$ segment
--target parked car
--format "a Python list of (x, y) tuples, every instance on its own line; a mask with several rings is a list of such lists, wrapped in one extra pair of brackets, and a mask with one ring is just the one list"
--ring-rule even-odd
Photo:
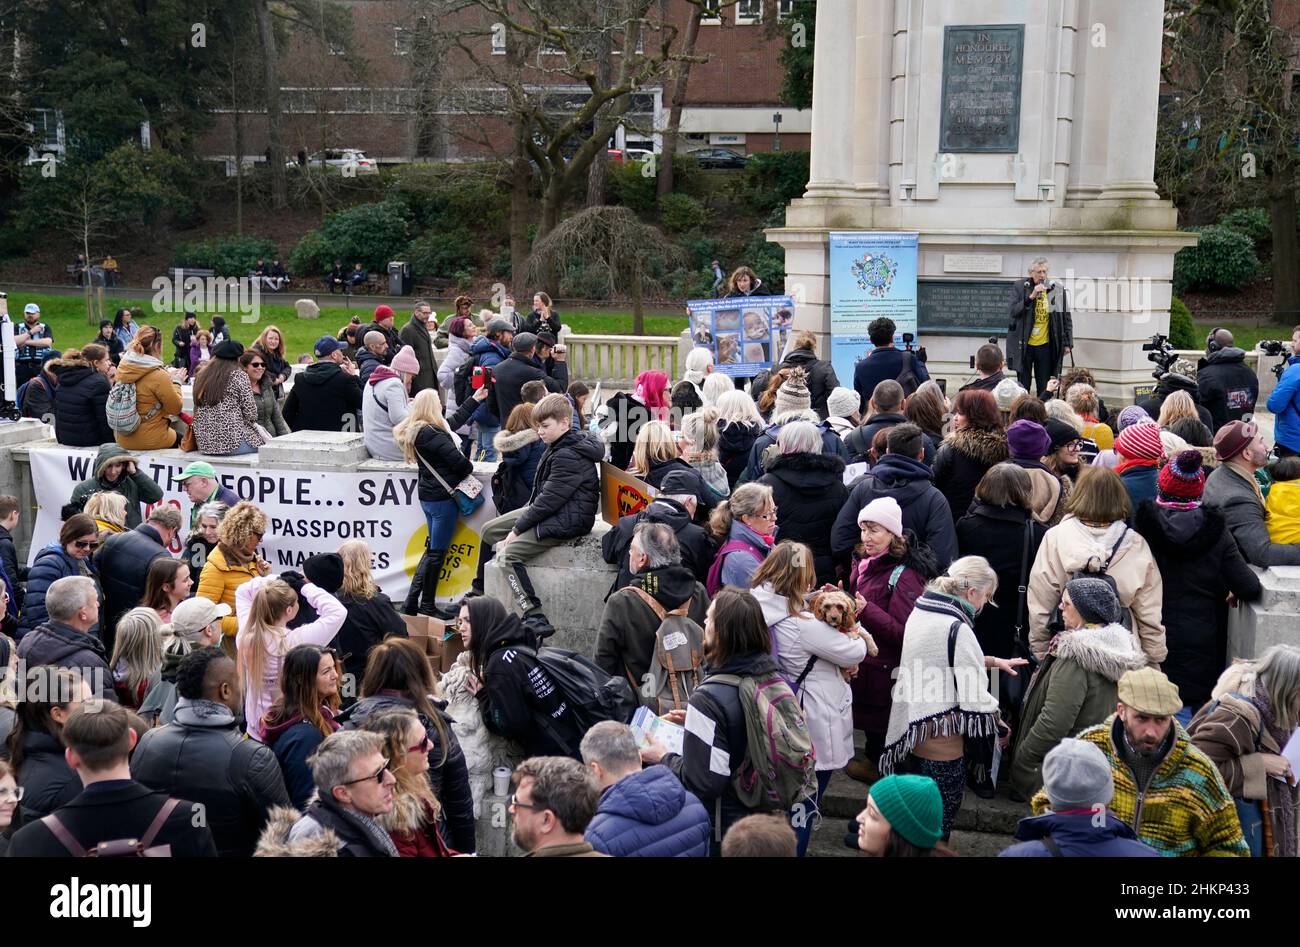
[(747, 161), (746, 157), (732, 150), (720, 148), (706, 148), (689, 152), (700, 168), (709, 169), (742, 169), (746, 167)]
[[(337, 169), (342, 175), (348, 166), (352, 166), (356, 175), (379, 173), (377, 163), (368, 157), (360, 149), (326, 149), (325, 151), (313, 153), (306, 158), (306, 167), (321, 167), (323, 157), (326, 169)], [(287, 167), (292, 168), (300, 167), (297, 160), (287, 161)]]

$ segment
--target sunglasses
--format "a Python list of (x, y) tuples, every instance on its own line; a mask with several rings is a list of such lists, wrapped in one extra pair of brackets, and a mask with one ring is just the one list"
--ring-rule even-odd
[(248, 364), (250, 368), (266, 368), (265, 363), (259, 362), (253, 362)]
[(341, 785), (352, 785), (357, 783), (361, 783), (373, 780), (378, 785), (382, 785), (384, 776), (389, 770), (389, 760), (384, 759), (383, 764), (377, 772), (372, 775), (341, 783)]
[(427, 754), (431, 749), (431, 741), (426, 731), (426, 733), (422, 740), (417, 744), (408, 748), (407, 753), (415, 753), (417, 752)]
[(89, 550), (94, 548), (98, 545), (98, 541), (83, 541), (79, 540), (74, 543), (76, 548), (83, 550)]

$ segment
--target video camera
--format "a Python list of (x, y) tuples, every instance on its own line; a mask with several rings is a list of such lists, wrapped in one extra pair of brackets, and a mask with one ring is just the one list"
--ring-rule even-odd
[(913, 353), (918, 361), (922, 363), (926, 363), (928, 357), (924, 346), (918, 348), (914, 350), (912, 344), (915, 339), (915, 334), (908, 332), (903, 332), (902, 337), (905, 351)]
[(1274, 365), (1271, 370), (1279, 380), (1288, 365), (1289, 358), (1292, 353), (1288, 349), (1288, 344), (1278, 340), (1263, 340), (1257, 343), (1257, 349), (1266, 356), (1281, 357), (1282, 361)]
[(1154, 334), (1147, 343), (1142, 344), (1142, 351), (1148, 352), (1147, 359), (1156, 364), (1157, 368), (1153, 373), (1153, 377), (1158, 380), (1169, 371), (1170, 367), (1177, 358), (1176, 350), (1167, 336), (1160, 334)]

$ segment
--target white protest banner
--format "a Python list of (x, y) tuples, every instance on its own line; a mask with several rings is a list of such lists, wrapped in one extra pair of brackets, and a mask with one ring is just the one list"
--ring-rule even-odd
[[(221, 484), (262, 509), (271, 521), (259, 552), (277, 572), (300, 571), (304, 559), (317, 553), (334, 552), (343, 541), (360, 538), (370, 545), (375, 581), (397, 603), (404, 599), (427, 538), (427, 525), (418, 498), (415, 469), (353, 472), (315, 471), (220, 465), (219, 460), (213, 465)], [(57, 538), (61, 522), (59, 514), (76, 484), (90, 476), (95, 452), (68, 448), (33, 449), (30, 459), (38, 509), (29, 560)], [(458, 523), (440, 578), (439, 600), (447, 600), (467, 593), (478, 566), (479, 531), (495, 514), (489, 474), (478, 474), (486, 500), (471, 517)], [(184, 518), (183, 543), (193, 506), (177, 478), (187, 461), (143, 455), (140, 469), (163, 488), (163, 501), (179, 508)], [(179, 541), (170, 551), (179, 555)]]

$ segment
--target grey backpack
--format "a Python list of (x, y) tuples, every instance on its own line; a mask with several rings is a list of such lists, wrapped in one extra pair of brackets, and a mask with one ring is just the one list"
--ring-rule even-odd
[(639, 686), (641, 701), (657, 714), (662, 714), (674, 709), (685, 709), (690, 695), (704, 678), (700, 667), (703, 660), (703, 629), (688, 616), (690, 599), (674, 610), (668, 611), (651, 595), (641, 588), (629, 586), (652, 610), (660, 621), (655, 637), (654, 657), (649, 670), (650, 680)]

